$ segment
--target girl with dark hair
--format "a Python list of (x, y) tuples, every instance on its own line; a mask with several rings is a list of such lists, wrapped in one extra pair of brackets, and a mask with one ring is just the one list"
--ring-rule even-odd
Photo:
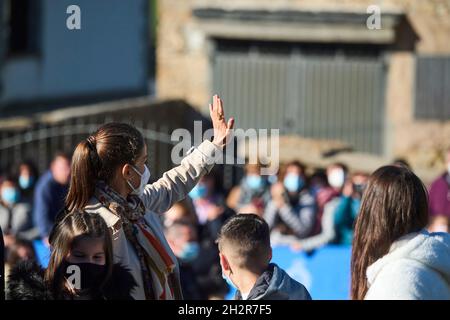
[[(196, 148), (182, 161), (181, 165), (165, 173), (162, 178), (152, 184), (147, 184), (151, 173), (145, 164), (147, 160), (147, 147), (141, 134), (135, 127), (126, 124), (116, 123), (105, 124), (89, 137), (78, 144), (72, 158), (71, 181), (66, 203), (68, 211), (81, 210), (98, 214), (104, 219), (112, 235), (114, 260), (130, 269), (138, 287), (132, 292), (134, 299), (182, 299), (179, 277), (179, 266), (165, 238), (160, 219), (156, 213), (164, 213), (176, 202), (182, 200), (204, 174), (210, 171), (214, 164), (215, 154), (222, 151), (230, 135), (234, 120), (225, 121), (222, 102), (218, 96), (214, 96), (209, 108), (214, 130), (213, 142), (206, 140)], [(55, 240), (50, 237), (50, 245)]]
[(48, 268), (44, 270), (34, 262), (23, 262), (14, 267), (9, 275), (8, 288), (8, 299), (17, 300), (51, 300), (56, 299), (61, 300), (131, 299), (131, 291), (135, 285), (134, 279), (130, 272), (119, 265), (113, 265), (113, 253), (110, 233), (104, 220), (97, 214), (76, 211), (65, 216), (53, 229), (51, 254)]
[(399, 166), (386, 166), (378, 169), (371, 176), (363, 195), (360, 212), (357, 218), (354, 235), (351, 268), (351, 293), (352, 299), (450, 299), (450, 235), (446, 233), (429, 233), (424, 229), (428, 222), (428, 206), (427, 191), (420, 179), (411, 171), (407, 168)]

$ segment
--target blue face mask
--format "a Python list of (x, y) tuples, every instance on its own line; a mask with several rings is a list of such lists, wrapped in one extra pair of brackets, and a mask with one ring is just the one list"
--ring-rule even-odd
[(272, 185), (276, 183), (278, 181), (278, 177), (275, 175), (270, 175), (268, 178), (268, 182)]
[(226, 282), (228, 285), (229, 286), (235, 290), (239, 290), (235, 284), (231, 281), (231, 279), (222, 272), (222, 277)]
[(4, 201), (9, 204), (14, 204), (18, 202), (20, 194), (19, 193), (17, 189), (12, 187), (6, 187), (4, 188), (3, 188), (1, 196)]
[(255, 175), (251, 175), (246, 177), (246, 182), (250, 189), (255, 190), (260, 189), (263, 185), (263, 179), (261, 176)]
[(199, 244), (196, 242), (189, 242), (184, 245), (182, 252), (179, 254), (179, 258), (184, 261), (189, 262), (193, 261), (197, 258), (199, 254), (200, 248)]
[(296, 192), (300, 190), (304, 187), (304, 180), (299, 175), (290, 173), (292, 174), (285, 175), (287, 176), (284, 179), (284, 185), (288, 192)]
[(19, 179), (19, 184), (21, 188), (25, 190), (26, 189), (30, 188), (33, 185), (34, 181), (34, 177), (30, 176), (20, 176)]
[(189, 196), (194, 200), (201, 198), (203, 198), (207, 196), (208, 191), (207, 187), (203, 183), (199, 183), (189, 192)]

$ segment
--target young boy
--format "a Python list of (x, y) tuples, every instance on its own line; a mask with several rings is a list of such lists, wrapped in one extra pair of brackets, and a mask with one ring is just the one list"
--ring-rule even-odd
[(310, 294), (303, 285), (289, 277), (287, 273), (275, 264), (270, 262), (272, 255), (272, 251), (270, 243), (270, 234), (268, 224), (261, 218), (254, 214), (239, 214), (230, 218), (221, 229), (218, 239), (220, 262), (223, 274), (237, 289), (235, 300), (311, 300)]

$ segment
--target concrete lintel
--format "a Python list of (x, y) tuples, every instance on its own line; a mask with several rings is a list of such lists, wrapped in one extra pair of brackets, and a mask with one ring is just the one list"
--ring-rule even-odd
[(395, 42), (395, 29), (405, 16), (402, 12), (384, 12), (381, 21), (382, 25), (380, 30), (371, 30), (367, 28), (366, 21), (370, 14), (359, 12), (302, 11), (282, 10), (269, 11), (265, 10), (227, 10), (216, 8), (194, 8), (193, 13), (201, 30), (208, 36), (238, 39), (246, 39), (292, 41), (335, 42), (386, 44), (391, 44)]
[(372, 30), (365, 28), (357, 28), (353, 25), (336, 25), (332, 27), (325, 24), (301, 24), (291, 25), (277, 24), (276, 26), (272, 24), (261, 24), (249, 22), (237, 24), (229, 22), (217, 22), (203, 21), (198, 24), (200, 29), (204, 32), (206, 36), (219, 38), (232, 39), (252, 39), (257, 40), (280, 41), (315, 42), (338, 42), (357, 43), (390, 44), (395, 41), (395, 31), (390, 28), (376, 30)]

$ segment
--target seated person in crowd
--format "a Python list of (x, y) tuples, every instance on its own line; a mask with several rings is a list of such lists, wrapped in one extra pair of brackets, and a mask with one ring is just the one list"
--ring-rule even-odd
[(336, 197), (340, 195), (341, 193), (348, 175), (348, 168), (345, 164), (341, 163), (333, 163), (326, 168), (327, 184), (318, 191), (316, 195), (319, 205), (319, 210), (324, 208), (326, 204)]
[(180, 221), (190, 224), (195, 230), (197, 240), (200, 246), (201, 259), (194, 259), (189, 265), (189, 269), (191, 269), (196, 276), (196, 281), (200, 288), (203, 296), (209, 298), (214, 298), (223, 299), (227, 291), (227, 287), (221, 276), (217, 245), (215, 242), (218, 233), (221, 227), (227, 218), (235, 213), (221, 204), (214, 205), (217, 207), (216, 212), (216, 216), (212, 220), (208, 220), (203, 226), (199, 224), (195, 213), (195, 209), (188, 198), (173, 205), (164, 215), (164, 225), (167, 230), (170, 230), (172, 225)]
[(309, 187), (311, 193), (315, 199), (316, 203), (316, 223), (312, 235), (320, 234), (321, 230), (321, 222), (324, 208), (326, 204), (339, 194), (329, 185), (328, 181), (327, 170), (318, 168), (314, 170), (314, 171), (310, 178)]
[(311, 251), (325, 245), (330, 243), (348, 245), (352, 245), (353, 231), (354, 223), (359, 212), (362, 195), (367, 183), (368, 177), (365, 173), (356, 173), (346, 181), (341, 195), (335, 198), (325, 206), (324, 212), (321, 223), (321, 233), (301, 240), (295, 239), (286, 240), (287, 243), (290, 243), (295, 250)]
[(309, 179), (309, 187), (311, 194), (315, 197), (323, 190), (329, 188), (330, 188), (327, 178), (326, 170), (318, 168), (319, 169), (315, 169)]
[(236, 211), (248, 212), (252, 212), (261, 216), (264, 214), (265, 207), (270, 200), (270, 184), (266, 177), (261, 175), (261, 164), (247, 164), (245, 167), (245, 174), (240, 183), (239, 188), (239, 195), (236, 207)]
[[(336, 206), (334, 210), (334, 222), (336, 233), (336, 237), (333, 243), (351, 245), (353, 237), (354, 223), (359, 212), (360, 208), (362, 195), (368, 180), (368, 175), (364, 173), (359, 172), (353, 174), (351, 178), (346, 183), (343, 189), (342, 195), (338, 198), (334, 199), (332, 202), (336, 202)], [(328, 204), (332, 207), (332, 203)]]
[(305, 167), (298, 160), (287, 164), (281, 177), (281, 181), (273, 185), (271, 189), (272, 198), (265, 209), (264, 218), (267, 222), (271, 230), (273, 230), (272, 237), (273, 242), (278, 242), (278, 238), (284, 235), (292, 235), (300, 239), (307, 237), (311, 234), (316, 223), (316, 207), (314, 198), (309, 191), (307, 187), (305, 172)]
[(218, 204), (223, 202), (223, 197), (219, 190), (219, 185), (218, 180), (217, 171), (213, 169), (210, 173), (202, 177), (197, 185), (193, 188), (189, 194), (189, 196), (192, 200), (199, 224), (202, 225), (217, 218), (220, 213), (220, 209)]
[(223, 275), (227, 278), (229, 282), (235, 286), (237, 290), (235, 300), (311, 300), (310, 294), (304, 286), (290, 277), (287, 273), (275, 264), (270, 262), (272, 257), (269, 226), (262, 218), (254, 214), (238, 214), (229, 219), (222, 228), (219, 235), (218, 242), (220, 253), (220, 261)]
[(207, 295), (209, 299), (224, 299), (228, 288), (224, 280), (221, 275), (221, 270), (218, 255), (219, 251), (216, 241), (221, 228), (230, 217), (235, 215), (235, 212), (229, 208), (223, 203), (217, 203), (213, 213), (205, 224), (199, 226), (199, 236), (201, 247), (201, 259), (197, 259), (193, 264), (194, 271), (199, 275), (198, 280), (202, 289)]
[(18, 178), (18, 185), (20, 189), (21, 197), (22, 201), (28, 203), (32, 206), (34, 195), (34, 190), (38, 175), (35, 167), (31, 161), (24, 161), (18, 165), (16, 175)]
[(191, 264), (199, 257), (200, 251), (200, 246), (197, 238), (197, 234), (194, 226), (188, 220), (176, 220), (169, 227), (165, 229), (165, 235), (170, 247), (180, 263), (180, 280), (184, 299), (191, 300), (203, 300), (207, 298), (202, 291), (200, 286), (197, 281), (198, 277)]
[(48, 236), (55, 222), (57, 215), (65, 208), (65, 198), (67, 194), (70, 175), (70, 160), (68, 155), (61, 153), (57, 153), (51, 162), (50, 169), (40, 177), (36, 184), (35, 194), (34, 192), (33, 214), (34, 224), (38, 227), (40, 236), (48, 246)]
[(15, 243), (16, 239), (29, 240), (33, 240), (38, 236), (38, 232), (33, 226), (32, 214), (30, 205), (21, 201), (21, 197), (19, 189), (15, 180), (11, 177), (5, 177), (0, 186), (0, 225), (3, 231), (5, 247), (8, 248)]
[(311, 176), (310, 186), (311, 192), (315, 198), (317, 206), (316, 224), (311, 235), (316, 235), (322, 232), (322, 220), (325, 206), (332, 200), (340, 195), (349, 170), (346, 165), (342, 163), (333, 163), (326, 168), (325, 173), (319, 169)]
[(184, 199), (184, 200), (174, 203), (165, 214), (161, 215), (161, 219), (163, 220), (163, 224), (165, 228), (169, 228), (175, 221), (182, 220), (187, 221), (191, 224), (195, 226), (199, 226), (198, 218), (196, 214), (195, 209), (191, 201)]
[[(222, 188), (220, 182), (219, 169), (213, 169), (210, 173), (201, 178), (199, 182), (192, 190), (189, 194), (189, 198), (185, 202), (185, 211), (189, 209), (191, 217), (192, 210), (196, 215), (197, 221), (192, 220), (198, 227), (199, 239), (201, 242), (204, 249), (211, 253), (210, 258), (215, 261), (217, 256), (217, 246), (215, 242), (216, 239), (221, 227), (230, 216), (236, 214), (224, 202), (224, 198)], [(188, 201), (192, 198), (192, 202)]]
[(450, 147), (446, 153), (446, 171), (437, 178), (431, 185), (429, 192), (429, 203), (430, 221), (429, 230), (433, 232), (449, 232), (450, 220)]

